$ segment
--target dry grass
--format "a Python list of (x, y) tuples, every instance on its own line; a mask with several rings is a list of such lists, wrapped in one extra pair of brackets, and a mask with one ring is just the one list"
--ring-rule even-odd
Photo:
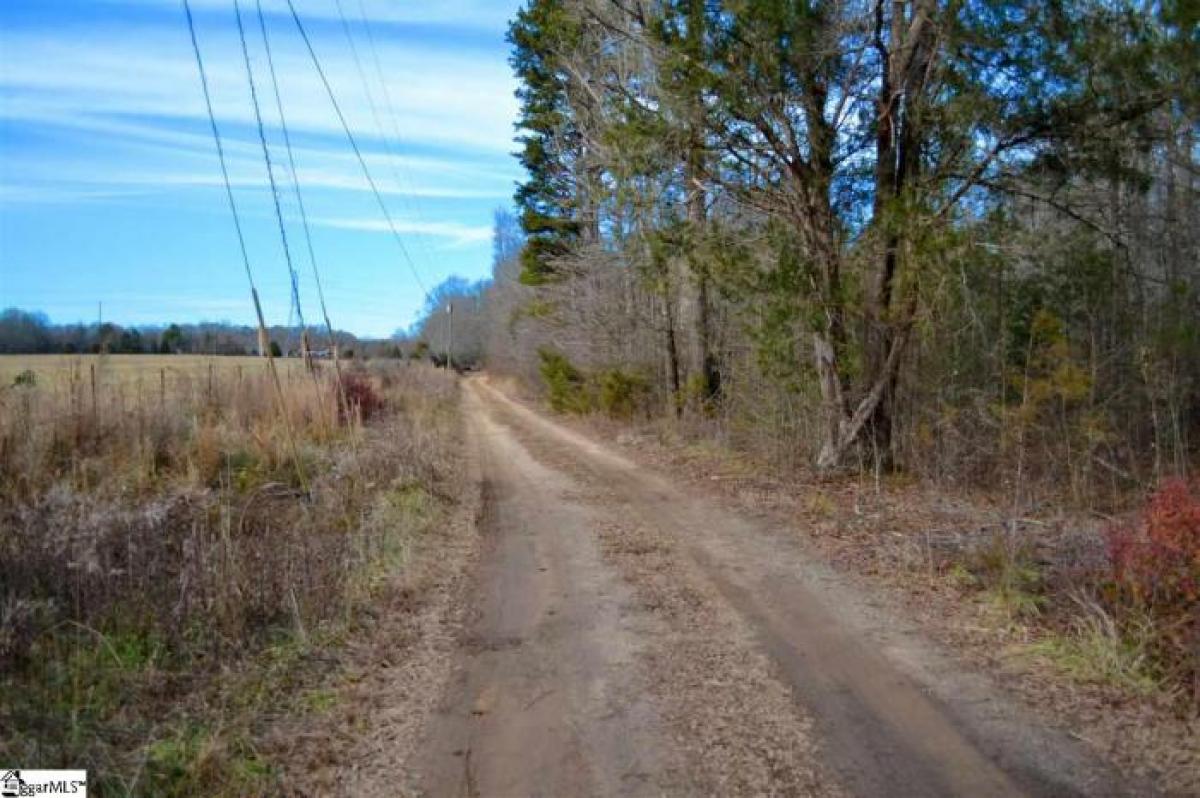
[(0, 567), (0, 760), (88, 768), (98, 775), (97, 794), (257, 793), (270, 783), (272, 767), (254, 747), (253, 719), (286, 703), (298, 674), (323, 646), (332, 645), (389, 575), (404, 567), (413, 542), (439, 521), (458, 493), (457, 390), (451, 377), (419, 365), (393, 365), (362, 372), (362, 379), (383, 399), (383, 411), (366, 426), (354, 412), (340, 424), (330, 367), (311, 377), (294, 362), (280, 363), (284, 394), (281, 404), (261, 359), (137, 357), (10, 359), (5, 373), (35, 371), (34, 384), (5, 381), (0, 398)]
[(158, 490), (167, 482), (207, 487), (216, 479), (222, 455), (252, 455), (258, 463), (273, 471), (283, 459), (291, 459), (289, 428), (297, 441), (326, 442), (334, 433), (333, 384), (328, 373), (313, 380), (296, 360), (277, 362), (284, 392), (282, 407), (275, 394), (263, 359), (231, 358), (113, 356), (99, 357), (38, 356), (7, 358), (16, 364), (2, 367), (15, 376), (0, 387), (0, 475), (6, 486), (0, 502), (19, 496), (31, 500), (66, 481), (77, 490), (101, 493)]

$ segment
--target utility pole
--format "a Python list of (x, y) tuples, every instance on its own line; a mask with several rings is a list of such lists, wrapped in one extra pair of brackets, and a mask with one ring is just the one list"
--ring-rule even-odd
[(447, 308), (448, 320), (447, 349), (447, 354), (446, 367), (448, 371), (452, 369), (452, 353), (453, 331), (453, 307), (452, 302), (448, 302)]

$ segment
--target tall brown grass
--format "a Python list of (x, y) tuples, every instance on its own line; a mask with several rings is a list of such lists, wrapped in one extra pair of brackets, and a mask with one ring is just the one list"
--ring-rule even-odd
[(240, 661), (284, 640), (303, 646), (342, 623), (364, 604), (375, 581), (403, 564), (411, 539), (436, 522), (458, 491), (456, 385), (446, 374), (416, 364), (355, 370), (355, 399), (372, 412), (339, 412), (332, 370), (286, 375), (281, 403), (262, 364), (233, 369), (206, 366), (169, 375), (154, 368), (110, 381), (82, 364), (67, 377), (5, 387), (0, 407), (0, 760), (49, 766), (90, 767), (101, 776), (100, 793), (172, 792), (187, 756), (174, 747), (161, 748), (165, 717), (177, 720), (187, 697)]

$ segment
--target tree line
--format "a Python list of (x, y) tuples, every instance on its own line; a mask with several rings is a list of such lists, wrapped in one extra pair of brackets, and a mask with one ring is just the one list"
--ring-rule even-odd
[(999, 470), (1023, 480), (1051, 470), (1080, 492), (1185, 468), (1200, 439), (1200, 223), (1196, 188), (1200, 30), (1195, 3), (1000, 0), (529, 0), (511, 23), (512, 65), (520, 82), (519, 155), (527, 175), (516, 191), (517, 220), (499, 219), (495, 280), (478, 291), (488, 361), (550, 389), (592, 391), (619, 372), (644, 412), (669, 414), (826, 471), (858, 464), (931, 470), (948, 479), (991, 479)]
[[(252, 355), (258, 353), (258, 328), (221, 322), (132, 326), (124, 326), (109, 322), (54, 324), (44, 313), (8, 308), (0, 313), (0, 354), (165, 354)], [(342, 356), (355, 350), (386, 356), (395, 354), (392, 342), (361, 340), (349, 332), (336, 331), (336, 339)], [(275, 326), (268, 329), (273, 355), (280, 356), (300, 349), (300, 328)], [(327, 337), (323, 330), (314, 329), (310, 333), (310, 339), (320, 341)]]

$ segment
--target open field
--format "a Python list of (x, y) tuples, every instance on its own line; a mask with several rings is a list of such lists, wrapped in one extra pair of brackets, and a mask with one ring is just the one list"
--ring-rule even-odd
[[(218, 372), (250, 372), (267, 368), (265, 359), (253, 356), (159, 355), (50, 355), (0, 355), (0, 385), (10, 385), (17, 375), (25, 371), (32, 371), (39, 380), (54, 384), (62, 384), (80, 376), (87, 377), (94, 367), (100, 379), (119, 382), (136, 381), (139, 377), (148, 382), (162, 373), (169, 375), (194, 375), (212, 369)], [(303, 364), (298, 358), (277, 358), (276, 363), (282, 375), (295, 376), (303, 373)]]

